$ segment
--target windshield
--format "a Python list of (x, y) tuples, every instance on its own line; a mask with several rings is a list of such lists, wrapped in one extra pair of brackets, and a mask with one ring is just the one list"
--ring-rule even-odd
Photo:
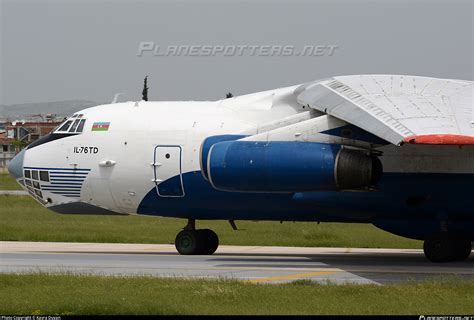
[(55, 130), (54, 133), (68, 133), (75, 134), (82, 133), (86, 120), (86, 119), (81, 118), (84, 116), (81, 114), (74, 114), (74, 115), (70, 117), (57, 127), (58, 129)]

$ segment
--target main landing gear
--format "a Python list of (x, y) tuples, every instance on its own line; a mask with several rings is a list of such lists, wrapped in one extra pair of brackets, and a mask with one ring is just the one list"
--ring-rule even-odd
[(177, 234), (175, 241), (175, 246), (178, 252), (183, 255), (212, 255), (217, 249), (219, 244), (219, 240), (217, 235), (213, 230), (207, 229), (195, 230), (195, 219), (189, 219), (186, 227), (182, 231)]
[(459, 235), (448, 233), (440, 233), (425, 239), (423, 248), (426, 257), (433, 262), (439, 262), (462, 261), (467, 259), (471, 253), (472, 247), (470, 238)]

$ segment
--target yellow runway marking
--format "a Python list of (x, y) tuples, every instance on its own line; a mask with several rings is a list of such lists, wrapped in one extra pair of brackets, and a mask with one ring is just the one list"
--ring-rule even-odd
[(337, 271), (321, 271), (317, 272), (303, 273), (298, 274), (294, 274), (279, 276), (277, 276), (262, 278), (250, 280), (251, 283), (258, 283), (275, 281), (295, 279), (307, 277), (312, 277), (324, 275), (329, 275), (337, 273)]

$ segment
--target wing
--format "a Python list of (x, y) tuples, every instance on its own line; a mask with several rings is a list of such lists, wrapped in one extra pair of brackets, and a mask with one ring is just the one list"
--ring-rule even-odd
[(474, 144), (473, 100), (474, 92), (474, 82), (470, 81), (399, 75), (354, 75), (335, 77), (302, 85), (295, 90), (298, 103), (326, 113), (359, 127), (379, 137), (396, 145), (406, 143), (429, 144), (452, 144), (457, 145)]

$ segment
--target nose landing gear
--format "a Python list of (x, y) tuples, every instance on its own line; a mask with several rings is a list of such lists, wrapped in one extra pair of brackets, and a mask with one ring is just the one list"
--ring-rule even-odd
[(178, 252), (182, 255), (212, 255), (217, 249), (219, 244), (219, 240), (217, 235), (213, 230), (207, 229), (195, 230), (195, 220), (190, 218), (186, 227), (182, 231), (177, 234), (175, 241), (175, 246)]

